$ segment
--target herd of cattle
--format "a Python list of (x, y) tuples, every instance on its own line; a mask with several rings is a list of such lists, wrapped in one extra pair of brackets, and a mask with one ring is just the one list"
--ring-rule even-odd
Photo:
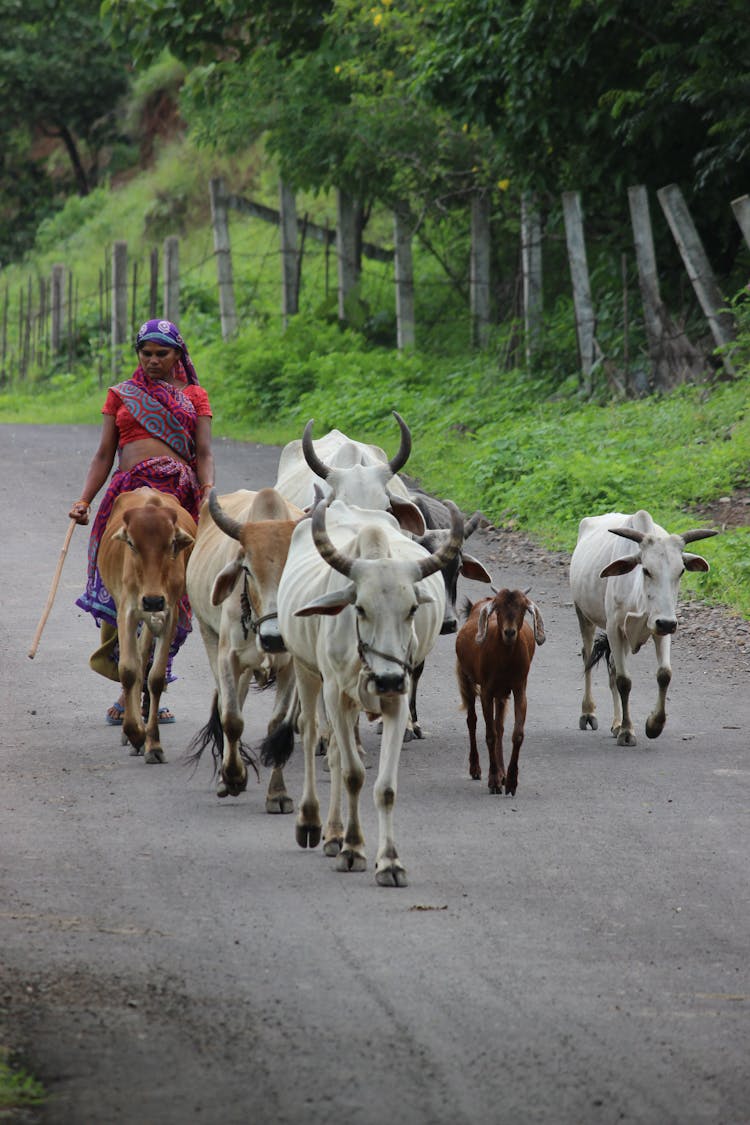
[[(283, 448), (274, 487), (209, 496), (197, 525), (169, 496), (146, 488), (118, 497), (103, 541), (104, 579), (118, 606), (119, 674), (126, 698), (122, 737), (149, 762), (164, 762), (157, 719), (180, 598), (187, 592), (204, 644), (216, 687), (210, 719), (192, 744), (196, 759), (209, 746), (217, 766), (220, 798), (243, 792), (252, 758), (242, 743), (243, 707), (251, 684), (275, 689), (275, 702), (259, 757), (271, 770), (266, 797), (267, 812), (292, 812), (283, 772), (298, 733), (304, 750), (304, 783), (296, 821), (296, 840), (303, 847), (322, 845), (341, 871), (364, 870), (367, 861), (358, 803), (366, 772), (359, 737), (359, 715), (381, 719), (382, 737), (374, 796), (379, 828), (374, 878), (382, 886), (404, 886), (408, 880), (395, 843), (394, 816), (400, 750), (405, 739), (422, 736), (417, 711), (417, 684), (438, 634), (456, 632), (456, 670), (460, 699), (467, 713), (470, 776), (482, 777), (476, 738), (476, 700), (481, 701), (489, 760), (489, 791), (515, 794), (526, 712), (526, 683), (535, 648), (546, 639), (541, 612), (522, 590), (501, 589), (467, 606), (465, 623), (458, 629), (456, 605), (458, 574), (489, 584), (493, 580), (480, 562), (464, 551), (464, 542), (478, 527), (479, 513), (466, 520), (455, 505), (409, 489), (399, 475), (412, 449), (407, 423), (394, 411), (401, 432), (400, 449), (390, 460), (381, 448), (354, 441), (336, 429), (314, 441), (310, 421), (301, 439)], [(621, 746), (634, 744), (628, 660), (651, 636), (656, 647), (658, 699), (645, 727), (649, 738), (663, 730), (680, 577), (684, 570), (709, 570), (704, 558), (684, 551), (687, 543), (716, 533), (708, 529), (671, 536), (644, 511), (583, 518), (570, 569), (572, 595), (581, 630), (585, 685), (579, 728), (597, 728), (590, 673), (597, 660), (606, 656), (614, 711), (612, 730)], [(330, 798), (325, 826), (321, 819), (314, 760), (324, 746), (330, 771)], [(502, 749), (505, 707), (512, 693), (514, 702), (512, 752), (506, 770)], [(147, 724), (142, 719), (141, 692), (148, 693)], [(342, 810), (343, 788), (347, 796), (346, 824)]]

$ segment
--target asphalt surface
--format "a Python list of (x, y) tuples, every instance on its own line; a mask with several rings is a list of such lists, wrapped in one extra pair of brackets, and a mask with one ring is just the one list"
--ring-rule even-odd
[[(2, 649), (0, 755), (0, 1044), (16, 1047), (50, 1092), (45, 1108), (14, 1120), (57, 1125), (293, 1125), (485, 1125), (602, 1125), (606, 1123), (739, 1125), (750, 1121), (749, 701), (747, 671), (692, 633), (675, 638), (667, 727), (658, 741), (646, 741), (642, 726), (655, 697), (652, 647), (639, 655), (632, 701), (639, 745), (618, 749), (609, 733), (610, 705), (602, 671), (595, 679), (601, 729), (578, 731), (582, 684), (578, 634), (564, 564), (489, 528), (470, 541), (500, 585), (531, 587), (549, 637), (530, 670), (528, 719), (516, 797), (494, 796), (468, 775), (468, 738), (454, 678), (454, 638), (440, 637), (423, 676), (420, 715), (428, 736), (402, 753), (396, 814), (397, 842), (409, 876), (408, 888), (378, 888), (372, 868), (377, 833), (372, 797), (378, 742), (372, 726), (363, 736), (374, 761), (361, 802), (370, 863), (366, 873), (339, 874), (320, 849), (303, 852), (294, 841), (294, 817), (264, 813), (265, 776), (238, 799), (217, 800), (208, 760), (192, 772), (183, 762), (186, 745), (208, 716), (213, 687), (197, 628), (175, 664), (179, 677), (165, 696), (178, 721), (162, 730), (168, 764), (149, 767), (129, 754), (103, 716), (117, 689), (87, 669), (96, 630), (74, 604), (84, 579), (87, 530), (75, 531), (52, 612), (33, 662), (27, 655), (96, 438), (95, 427), (0, 427), (2, 539)], [(219, 491), (272, 484), (279, 450), (216, 441)], [(247, 738), (258, 745), (271, 707), (268, 695), (251, 695), (245, 709)], [(298, 747), (286, 773), (295, 802), (301, 792), (302, 762)], [(462, 582), (462, 592), (481, 597), (486, 588)], [(329, 787), (321, 766), (321, 799)]]

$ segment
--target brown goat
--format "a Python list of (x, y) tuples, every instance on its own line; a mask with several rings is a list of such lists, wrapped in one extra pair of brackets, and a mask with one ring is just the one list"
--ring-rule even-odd
[[(544, 625), (538, 609), (523, 591), (504, 588), (491, 597), (473, 603), (467, 601), (468, 617), (456, 638), (456, 671), (463, 709), (467, 710), (467, 724), (470, 742), (469, 771), (473, 780), (482, 779), (476, 740), (476, 695), (480, 697), (486, 728), (486, 739), (489, 756), (488, 789), (494, 794), (516, 794), (518, 779), (518, 757), (523, 740), (527, 704), (526, 683), (536, 645), (545, 642)], [(502, 747), (505, 707), (512, 691), (514, 699), (515, 718), (512, 739), (512, 754), (506, 773)], [(533, 629), (526, 620), (527, 613), (533, 618)]]

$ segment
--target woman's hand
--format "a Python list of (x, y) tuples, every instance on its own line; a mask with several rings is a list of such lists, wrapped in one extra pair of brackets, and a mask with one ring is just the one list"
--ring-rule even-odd
[(82, 500), (77, 500), (72, 506), (68, 514), (71, 520), (75, 520), (78, 525), (87, 525), (89, 521), (90, 504)]

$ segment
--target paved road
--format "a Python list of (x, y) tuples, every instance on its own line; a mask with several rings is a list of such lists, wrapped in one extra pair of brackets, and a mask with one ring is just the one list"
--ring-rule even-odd
[[(67, 502), (76, 497), (96, 438), (92, 427), (0, 427), (3, 586), (0, 613), (3, 628), (0, 859), (0, 1040), (20, 1046), (50, 1092), (50, 1103), (32, 1120), (57, 1125), (298, 1125), (527, 1125), (599, 1125), (618, 1122), (732, 1125), (750, 1121), (750, 958), (748, 872), (750, 773), (748, 675), (700, 651), (694, 634), (676, 640), (668, 725), (660, 740), (618, 750), (610, 737), (603, 676), (598, 677), (601, 730), (578, 731), (581, 684), (577, 640), (564, 567), (534, 551), (527, 559), (492, 529), (476, 535), (473, 547), (503, 584), (532, 586), (549, 634), (531, 669), (527, 731), (516, 798), (494, 797), (468, 777), (465, 721), (457, 706), (452, 638), (441, 637), (423, 678), (422, 716), (430, 737), (403, 752), (396, 819), (398, 843), (411, 880), (405, 889), (378, 888), (372, 873), (340, 875), (320, 850), (305, 853), (294, 843), (293, 818), (265, 815), (262, 784), (237, 799), (217, 800), (207, 761), (192, 774), (180, 761), (188, 741), (207, 716), (212, 687), (197, 631), (188, 641), (167, 699), (179, 718), (164, 734), (169, 764), (151, 767), (130, 756), (102, 715), (114, 692), (86, 667), (95, 631), (74, 606), (84, 573), (86, 532), (75, 533), (55, 605), (34, 662), (26, 656), (67, 528)], [(277, 450), (219, 441), (217, 455), (219, 488), (256, 487), (274, 481)], [(640, 730), (653, 696), (651, 651), (642, 653), (632, 701)], [(246, 730), (257, 743), (270, 707), (263, 696), (247, 701)], [(371, 770), (362, 806), (370, 859), (376, 842)], [(301, 753), (287, 771), (292, 794), (301, 792)], [(377, 757), (377, 739), (368, 729), (366, 743)]]

